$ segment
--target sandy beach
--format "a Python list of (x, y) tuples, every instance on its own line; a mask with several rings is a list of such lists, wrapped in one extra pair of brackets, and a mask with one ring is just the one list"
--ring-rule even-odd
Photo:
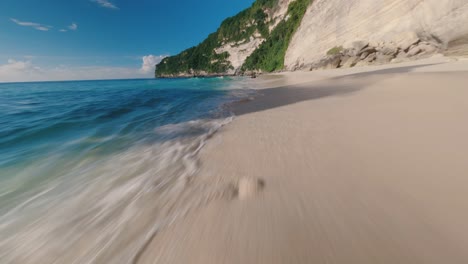
[(193, 181), (216, 185), (221, 194), (206, 205), (193, 211), (156, 235), (138, 259), (138, 263), (329, 263), (333, 264), (368, 263), (468, 263), (468, 139), (468, 60), (437, 57), (430, 59), (400, 64), (327, 71), (286, 73), (263, 76), (255, 80), (259, 95), (252, 101), (240, 103), (233, 107), (237, 117), (212, 138), (201, 154), (201, 171)]

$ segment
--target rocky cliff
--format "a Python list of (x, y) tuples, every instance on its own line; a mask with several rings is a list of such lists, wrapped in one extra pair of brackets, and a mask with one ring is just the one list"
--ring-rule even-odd
[(165, 58), (156, 68), (156, 77), (179, 77), (229, 75), (256, 72), (269, 72), (281, 70), (344, 68), (373, 64), (381, 64), (419, 58), (443, 51), (452, 45), (457, 46), (455, 54), (468, 50), (468, 0), (278, 0), (257, 0), (252, 6), (233, 17), (226, 19), (217, 31), (209, 36), (204, 42), (175, 56)]
[(379, 64), (416, 58), (443, 51), (450, 43), (465, 39), (468, 34), (468, 0), (316, 0), (308, 8), (300, 26), (293, 38), (286, 53), (285, 66), (286, 70), (349, 67), (371, 64)]
[(184, 51), (177, 55), (166, 58), (159, 63), (156, 68), (156, 77), (178, 77), (201, 76), (231, 75), (246, 71), (268, 69), (267, 71), (282, 69), (284, 65), (284, 55), (292, 35), (298, 27), (311, 0), (257, 0), (251, 7), (223, 21), (218, 30), (210, 35), (207, 39), (198, 45)]
[[(228, 52), (229, 56), (227, 59), (232, 66), (230, 73), (234, 73), (238, 71), (244, 63), (247, 58), (265, 41), (268, 36), (263, 36), (257, 29), (254, 33), (247, 38), (237, 42), (233, 41), (228, 42), (221, 46), (215, 49), (216, 53), (220, 54), (224, 52)], [(276, 27), (280, 21), (284, 20), (288, 9), (289, 4), (294, 0), (279, 0), (275, 7), (270, 9), (266, 7), (263, 11), (265, 12), (265, 22), (268, 26), (268, 32), (271, 33)], [(250, 23), (253, 24), (254, 22)]]

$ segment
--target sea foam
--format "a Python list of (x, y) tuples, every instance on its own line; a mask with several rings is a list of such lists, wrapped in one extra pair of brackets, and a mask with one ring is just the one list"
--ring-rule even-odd
[[(0, 171), (0, 263), (130, 263), (136, 260), (149, 242), (160, 230), (191, 210), (209, 202), (216, 190), (205, 184), (197, 184), (196, 177), (199, 167), (197, 155), (210, 137), (223, 126), (231, 122), (233, 117), (226, 105), (234, 101), (239, 100), (252, 93), (237, 82), (217, 79), (202, 81), (187, 80), (78, 83), (66, 83), (61, 85), (78, 87), (76, 91), (61, 93), (59, 89), (51, 89), (47, 84), (40, 84), (41, 90), (31, 91), (76, 98), (81, 97), (83, 101), (69, 107), (65, 104), (54, 110), (43, 108), (52, 98), (39, 100), (32, 110), (45, 116), (51, 113), (54, 119), (42, 118), (42, 122), (21, 123), (7, 114), (11, 125), (19, 123), (24, 127), (24, 134), (11, 135), (1, 143), (9, 151), (0, 156), (4, 159)], [(27, 158), (17, 155), (29, 149), (32, 155)], [(84, 92), (89, 90), (94, 85), (98, 91)], [(180, 86), (187, 86), (183, 91), (178, 90)], [(123, 108), (131, 110), (118, 111)], [(103, 86), (111, 91), (103, 90)]]

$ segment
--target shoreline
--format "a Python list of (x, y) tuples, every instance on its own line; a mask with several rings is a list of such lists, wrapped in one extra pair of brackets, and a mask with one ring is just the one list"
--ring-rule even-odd
[[(284, 73), (260, 76), (255, 82), (259, 93), (254, 100), (235, 104), (236, 119), (219, 130), (200, 153), (201, 170), (194, 180), (216, 186), (221, 194), (206, 206), (193, 211), (157, 235), (142, 254), (139, 263), (448, 263), (463, 263), (468, 261), (468, 255), (462, 247), (468, 243), (468, 205), (465, 201), (468, 183), (465, 174), (468, 169), (465, 156), (468, 146), (464, 136), (468, 131), (468, 126), (462, 121), (468, 114), (468, 61), (439, 57), (406, 63), (326, 71)], [(253, 184), (261, 179), (262, 185)]]

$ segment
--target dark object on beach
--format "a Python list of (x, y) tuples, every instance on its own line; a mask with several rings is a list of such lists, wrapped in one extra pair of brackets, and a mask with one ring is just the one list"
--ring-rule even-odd
[(251, 78), (254, 78), (252, 79), (257, 78), (257, 75), (254, 71), (251, 76)]

